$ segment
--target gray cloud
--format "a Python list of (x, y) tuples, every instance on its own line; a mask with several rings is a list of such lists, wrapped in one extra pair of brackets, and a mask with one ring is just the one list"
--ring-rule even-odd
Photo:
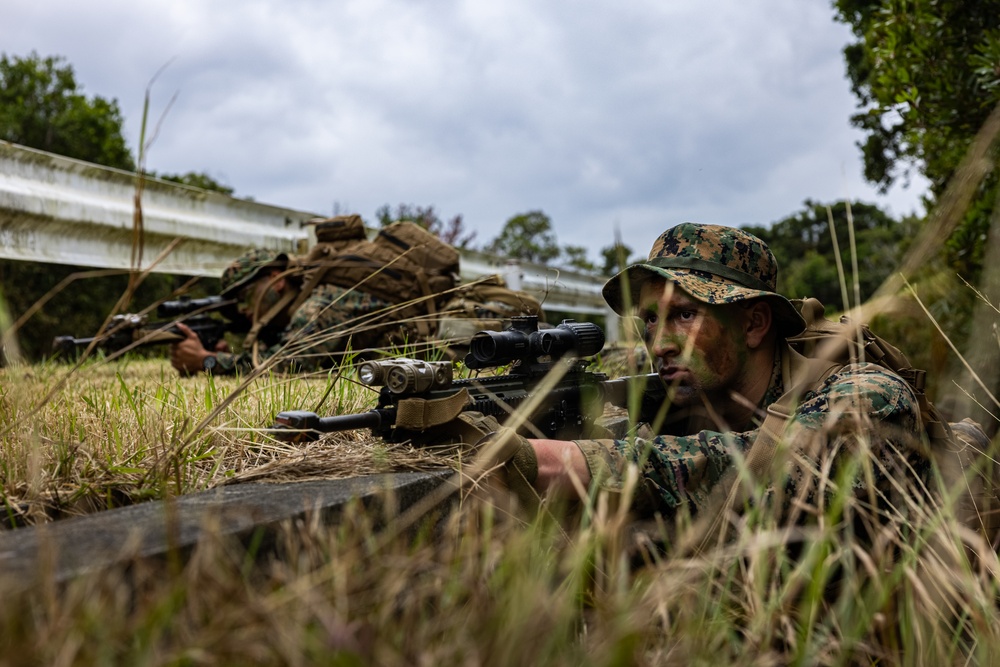
[(508, 216), (538, 208), (551, 215), (560, 241), (597, 249), (611, 244), (616, 225), (631, 246), (643, 251), (662, 228), (683, 220), (767, 224), (797, 210), (805, 198), (831, 201), (849, 196), (879, 203), (899, 214), (914, 210), (922, 184), (881, 197), (862, 182), (857, 132), (848, 126), (854, 103), (845, 80), (840, 50), (850, 37), (825, 4), (787, 0), (692, 2), (511, 0), (507, 2), (367, 0), (341, 2), (257, 0), (93, 2), (7, 0), (0, 35), (7, 55), (64, 55), (88, 93), (119, 99), (132, 147), (137, 145), (145, 88), (163, 67), (151, 90), (151, 117), (162, 120), (146, 162), (156, 172), (205, 171), (259, 201), (327, 214), (337, 207), (370, 217), (381, 203), (433, 204), (442, 216), (461, 214), (484, 242), (497, 234)]

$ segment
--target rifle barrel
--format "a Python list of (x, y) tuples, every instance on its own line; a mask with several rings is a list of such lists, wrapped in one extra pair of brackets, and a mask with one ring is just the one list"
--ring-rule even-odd
[(360, 413), (327, 417), (321, 417), (313, 412), (295, 410), (282, 412), (277, 415), (271, 433), (280, 440), (292, 441), (301, 440), (313, 440), (321, 433), (352, 430), (364, 428), (377, 429), (384, 423), (391, 425), (395, 419), (395, 409), (376, 409)]
[[(395, 419), (395, 410), (375, 409), (361, 413), (326, 417), (319, 418), (318, 423), (315, 430), (325, 433), (330, 432), (351, 430), (363, 428), (378, 429), (385, 423), (391, 424)], [(385, 417), (389, 417), (388, 421), (384, 423)]]

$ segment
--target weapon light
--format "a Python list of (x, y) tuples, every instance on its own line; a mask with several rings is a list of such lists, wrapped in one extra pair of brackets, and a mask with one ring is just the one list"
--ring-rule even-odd
[(444, 361), (432, 362), (403, 358), (378, 361), (368, 361), (361, 364), (358, 369), (359, 381), (368, 386), (378, 386), (383, 385), (395, 394), (412, 393), (420, 393), (449, 386), (453, 378), (453, 368), (451, 362)]

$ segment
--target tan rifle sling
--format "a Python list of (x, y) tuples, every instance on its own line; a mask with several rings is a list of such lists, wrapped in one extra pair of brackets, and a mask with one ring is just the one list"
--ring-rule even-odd
[[(252, 352), (251, 356), (253, 368), (257, 368), (260, 364), (259, 355), (259, 332), (276, 317), (287, 308), (289, 313), (293, 313), (307, 300), (322, 278), (322, 272), (314, 272), (309, 274), (304, 284), (297, 290), (292, 288), (291, 283), (276, 303), (264, 314), (257, 316), (256, 311), (260, 304), (255, 304), (255, 314), (252, 327), (244, 339), (244, 349), (250, 348)], [(274, 278), (275, 282), (282, 278), (286, 278), (299, 272), (299, 267), (294, 266), (289, 268)]]
[(682, 534), (679, 545), (682, 553), (690, 551), (700, 552), (725, 540), (727, 533), (726, 527), (733, 509), (744, 505), (756, 487), (773, 479), (777, 448), (789, 420), (794, 413), (801, 396), (817, 387), (844, 364), (821, 358), (807, 358), (787, 346), (782, 352), (782, 372), (783, 386), (790, 387), (776, 402), (767, 407), (765, 418), (756, 437), (747, 450), (742, 465), (734, 461), (713, 488), (690, 529)]

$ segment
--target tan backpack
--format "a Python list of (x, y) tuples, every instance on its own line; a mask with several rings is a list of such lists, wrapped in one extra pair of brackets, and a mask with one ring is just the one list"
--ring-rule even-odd
[(498, 275), (457, 287), (459, 251), (425, 229), (411, 221), (398, 221), (383, 228), (369, 241), (362, 219), (357, 214), (312, 221), (317, 241), (304, 256), (291, 258), (285, 273), (300, 283), (300, 290), (286, 294), (271, 310), (258, 318), (243, 345), (253, 344), (262, 328), (286, 308), (293, 311), (303, 304), (320, 284), (331, 284), (368, 293), (395, 306), (380, 318), (387, 322), (382, 338), (385, 346), (432, 341), (450, 342), (466, 338), (483, 329), (502, 329), (504, 319), (514, 315), (541, 314), (541, 304), (532, 295), (507, 289)]
[(302, 269), (307, 272), (304, 284), (332, 284), (346, 288), (357, 288), (391, 303), (401, 303), (443, 293), (455, 285), (459, 267), (459, 252), (424, 228), (410, 221), (399, 221), (382, 228), (371, 242), (366, 238), (360, 216), (340, 216), (317, 224), (316, 231), (318, 241), (302, 262)]
[(544, 325), (545, 319), (541, 303), (532, 295), (526, 292), (513, 290), (507, 287), (500, 275), (492, 275), (466, 284), (460, 285), (447, 294), (447, 298), (440, 308), (435, 338), (452, 346), (461, 347), (477, 332), (486, 330), (499, 331), (508, 325), (510, 317), (535, 314)]

